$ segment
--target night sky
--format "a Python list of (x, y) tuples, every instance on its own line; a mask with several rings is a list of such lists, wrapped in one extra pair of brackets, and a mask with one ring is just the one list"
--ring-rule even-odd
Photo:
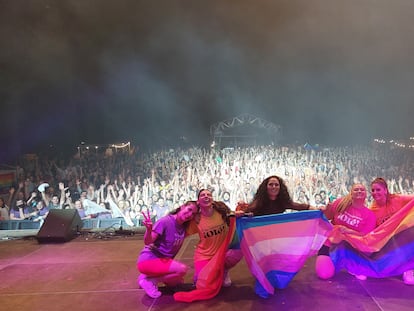
[(128, 141), (138, 146), (159, 146), (173, 144), (184, 136), (189, 143), (202, 144), (208, 139), (211, 124), (246, 113), (282, 126), (285, 142), (337, 145), (364, 144), (377, 137), (406, 139), (414, 134), (414, 1), (400, 0), (238, 0), (224, 1), (52, 0), (0, 0), (0, 84), (2, 153), (12, 157), (21, 152), (34, 152), (42, 146), (76, 146), (82, 141), (92, 145)]

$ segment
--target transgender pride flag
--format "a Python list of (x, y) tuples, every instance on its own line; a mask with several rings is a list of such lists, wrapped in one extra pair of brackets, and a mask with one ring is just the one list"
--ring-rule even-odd
[(302, 211), (283, 214), (278, 214), (263, 216), (238, 218), (236, 223), (238, 236), (240, 241), (240, 247), (245, 257), (245, 260), (252, 274), (268, 294), (273, 294), (275, 288), (285, 288), (296, 274), (303, 266), (307, 259), (311, 256), (315, 255), (327, 238), (332, 227), (330, 223), (323, 215), (322, 211)]

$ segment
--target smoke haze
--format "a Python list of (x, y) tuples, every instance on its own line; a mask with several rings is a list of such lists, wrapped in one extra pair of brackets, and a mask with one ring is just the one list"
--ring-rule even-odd
[(406, 138), (413, 134), (414, 91), (412, 85), (414, 70), (413, 54), (414, 50), (414, 2), (401, 0), (330, 0), (247, 1), (243, 0), (198, 2), (193, 1), (71, 0), (54, 1), (48, 0), (6, 1), (0, 1), (0, 41), (3, 47), (0, 52), (1, 76), (0, 94), (4, 129), (2, 135), (11, 152), (31, 151), (42, 145), (63, 143), (75, 146), (81, 141), (93, 144), (129, 141), (142, 146), (167, 146), (185, 137), (190, 142), (203, 144), (209, 137), (209, 126), (215, 123), (247, 112), (283, 127), (285, 142), (340, 145), (366, 143), (375, 137)]

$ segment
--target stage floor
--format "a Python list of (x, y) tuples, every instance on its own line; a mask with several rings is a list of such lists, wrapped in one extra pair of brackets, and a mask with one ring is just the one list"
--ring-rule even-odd
[[(259, 298), (254, 292), (254, 280), (243, 261), (230, 271), (233, 284), (230, 288), (223, 288), (214, 299), (189, 303), (175, 302), (171, 293), (166, 293), (158, 299), (150, 299), (136, 284), (137, 273), (135, 263), (137, 255), (143, 246), (142, 235), (121, 236), (101, 233), (84, 234), (66, 243), (54, 244), (39, 244), (35, 238), (36, 231), (30, 230), (8, 233), (3, 230), (0, 234), (0, 305), (2, 310), (24, 311), (73, 310), (81, 311), (104, 310), (128, 311), (133, 310), (227, 310), (263, 310), (325, 310), (346, 311), (361, 310), (404, 311), (413, 310), (414, 286), (405, 285), (400, 278), (358, 280), (345, 272), (340, 272), (330, 281), (319, 280), (314, 273), (314, 258), (310, 258), (304, 267), (295, 277), (286, 289), (276, 291), (275, 295), (267, 299)], [(192, 255), (196, 239), (192, 238), (187, 240), (178, 258), (192, 267)], [(186, 282), (191, 283), (192, 269), (186, 278)]]

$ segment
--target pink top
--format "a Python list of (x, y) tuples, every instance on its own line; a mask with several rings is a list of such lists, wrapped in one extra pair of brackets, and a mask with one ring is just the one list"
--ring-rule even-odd
[(413, 195), (390, 194), (387, 203), (383, 206), (378, 206), (375, 201), (371, 204), (370, 208), (376, 216), (377, 220), (377, 226), (383, 223), (393, 215), (397, 212), (409, 202), (414, 199)]
[(325, 211), (326, 217), (331, 221), (333, 225), (341, 225), (361, 233), (366, 234), (373, 230), (376, 226), (376, 217), (373, 211), (372, 211), (365, 206), (363, 207), (355, 207), (351, 205), (344, 211), (338, 214), (338, 206), (342, 199), (341, 198), (334, 201), (333, 203), (328, 205)]

